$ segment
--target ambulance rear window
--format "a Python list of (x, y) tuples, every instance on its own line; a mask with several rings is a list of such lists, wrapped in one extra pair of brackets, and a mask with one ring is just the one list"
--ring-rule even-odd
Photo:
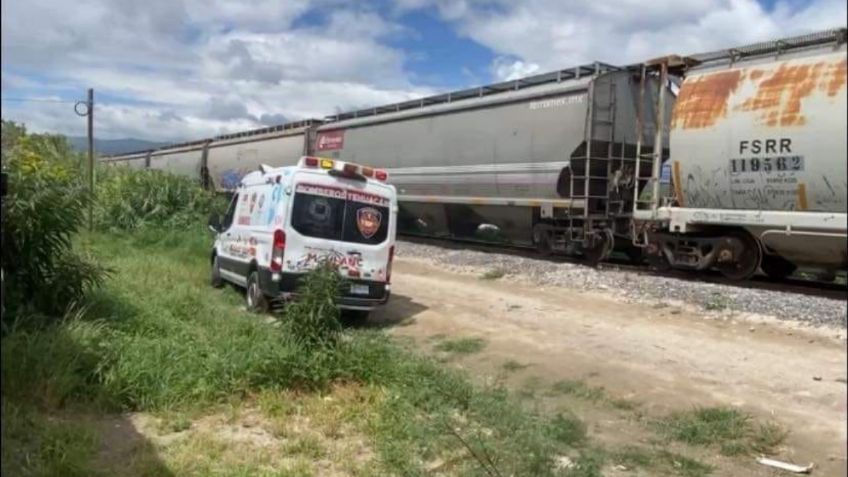
[(294, 197), (291, 222), (294, 229), (302, 235), (317, 238), (367, 244), (378, 244), (387, 240), (389, 213), (388, 202), (385, 198), (361, 192), (354, 192), (339, 188), (306, 184), (298, 184)]

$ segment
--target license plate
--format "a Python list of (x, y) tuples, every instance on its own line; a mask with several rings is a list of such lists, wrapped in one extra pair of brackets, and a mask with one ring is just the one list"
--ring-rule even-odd
[(369, 293), (369, 286), (364, 284), (352, 284), (350, 290), (351, 294), (358, 295), (368, 295)]

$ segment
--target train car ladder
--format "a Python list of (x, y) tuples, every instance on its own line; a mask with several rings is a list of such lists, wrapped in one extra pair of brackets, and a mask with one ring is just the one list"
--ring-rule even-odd
[[(597, 233), (599, 229), (609, 227), (612, 213), (610, 196), (611, 188), (610, 181), (614, 159), (616, 99), (616, 82), (609, 77), (597, 75), (589, 86), (584, 148), (583, 153), (571, 158), (570, 190), (572, 199), (583, 204), (582, 211), (569, 217), (569, 239), (573, 242), (579, 242), (585, 247), (593, 247), (592, 235)], [(595, 135), (605, 130), (606, 152), (599, 153), (599, 141), (595, 141)]]
[[(687, 68), (698, 62), (691, 58), (672, 55), (644, 63), (641, 68), (639, 99), (637, 107), (637, 134), (634, 195), (633, 200), (633, 217), (631, 233), (634, 245), (641, 247), (646, 245), (645, 233), (637, 227), (637, 222), (652, 221), (658, 220), (658, 210), (667, 198), (662, 196), (660, 187), (664, 156), (664, 146), (670, 129), (669, 120), (666, 116), (666, 98), (669, 82), (669, 73), (682, 74)], [(656, 102), (651, 101), (654, 135), (652, 144), (647, 148), (645, 144), (645, 94), (647, 85), (653, 77), (657, 79)], [(646, 166), (650, 172), (643, 177), (643, 170)], [(649, 193), (647, 198), (642, 197), (646, 189)]]

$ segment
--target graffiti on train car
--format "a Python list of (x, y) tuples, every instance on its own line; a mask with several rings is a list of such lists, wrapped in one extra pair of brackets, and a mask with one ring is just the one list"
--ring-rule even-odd
[(224, 189), (235, 189), (238, 185), (244, 175), (245, 175), (246, 171), (241, 170), (237, 169), (227, 169), (220, 174), (219, 179), (220, 187)]

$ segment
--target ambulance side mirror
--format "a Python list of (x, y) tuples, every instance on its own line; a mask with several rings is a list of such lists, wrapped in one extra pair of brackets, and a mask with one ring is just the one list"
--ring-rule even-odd
[(213, 213), (209, 215), (208, 225), (209, 229), (214, 233), (219, 233), (221, 224), (220, 223), (220, 217), (218, 213)]

